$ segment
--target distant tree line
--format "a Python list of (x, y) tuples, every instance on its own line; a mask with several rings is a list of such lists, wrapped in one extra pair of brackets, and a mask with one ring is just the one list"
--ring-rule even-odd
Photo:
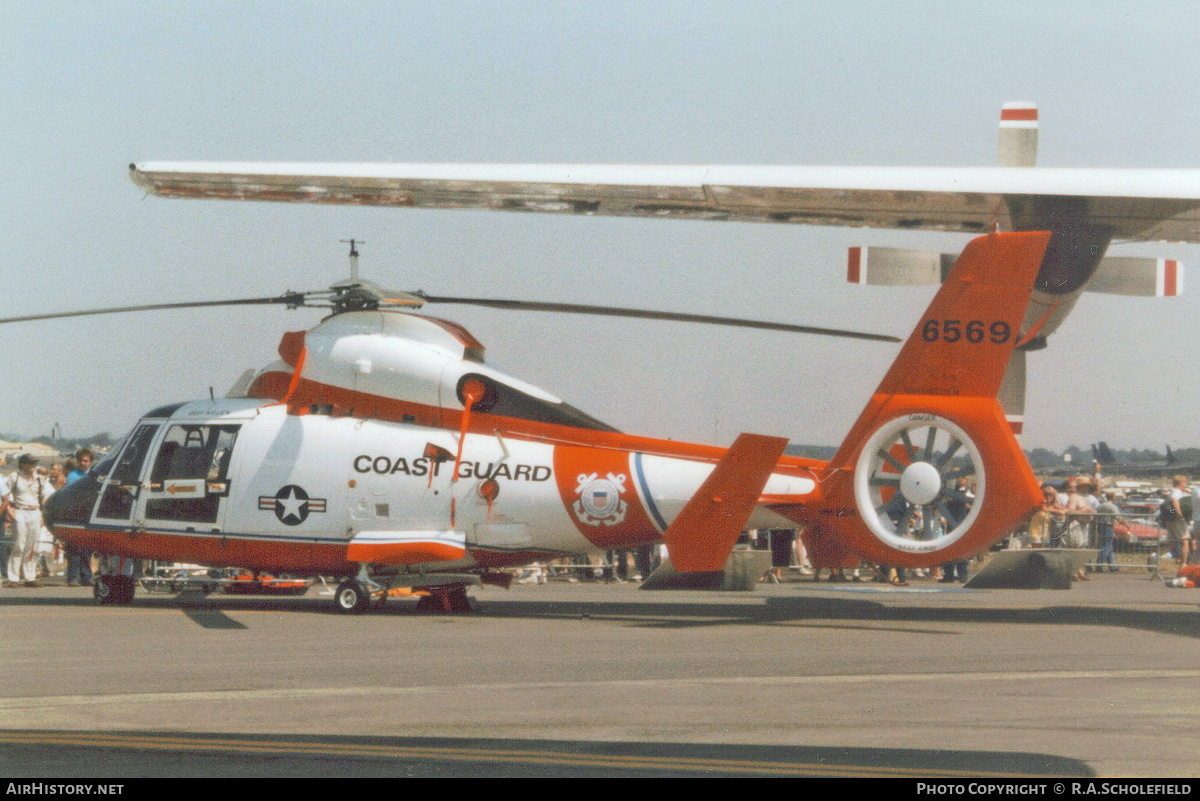
[[(1034, 469), (1060, 467), (1067, 463), (1063, 455), (1070, 455), (1070, 463), (1080, 466), (1082, 470), (1090, 472), (1093, 458), (1090, 446), (1085, 449), (1073, 446), (1060, 453), (1043, 448), (1036, 448), (1025, 451), (1027, 458)], [(1137, 449), (1121, 450), (1109, 447), (1117, 462), (1131, 464), (1161, 462), (1166, 461), (1166, 453), (1149, 449)], [(1187, 448), (1171, 449), (1176, 461), (1183, 463), (1200, 463), (1200, 448)]]
[(31, 442), (49, 446), (63, 453), (71, 452), (85, 446), (92, 448), (109, 448), (116, 442), (109, 432), (102, 432), (89, 437), (55, 438), (44, 436), (28, 439), (20, 435), (0, 432), (0, 439), (16, 442)]

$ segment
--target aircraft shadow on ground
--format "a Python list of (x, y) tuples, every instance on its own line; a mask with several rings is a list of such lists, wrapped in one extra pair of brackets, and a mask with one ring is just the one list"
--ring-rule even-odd
[[(871, 624), (869, 628), (932, 634), (948, 634), (944, 629), (921, 628), (920, 624), (963, 624), (1056, 625), (1118, 627), (1191, 638), (1200, 638), (1200, 616), (1192, 604), (1177, 610), (1137, 610), (1118, 607), (1057, 605), (1031, 608), (991, 608), (929, 605), (915, 606), (892, 606), (879, 602), (857, 599), (803, 596), (792, 598), (771, 597), (746, 603), (629, 603), (611, 602), (574, 603), (489, 600), (480, 606), (480, 613), (495, 616), (546, 617), (584, 617), (622, 620), (634, 625), (677, 628), (735, 625), (821, 625), (838, 628), (855, 627), (854, 623)], [(880, 623), (895, 625), (881, 627)]]
[[(856, 598), (832, 598), (827, 596), (765, 597), (751, 595), (718, 602), (699, 600), (596, 601), (508, 600), (498, 597), (472, 601), (473, 615), (501, 618), (594, 619), (632, 626), (674, 629), (725, 626), (801, 626), (846, 629), (853, 628), (943, 636), (955, 633), (923, 624), (965, 624), (1048, 625), (1116, 627), (1200, 640), (1200, 617), (1193, 603), (1179, 604), (1178, 608), (1136, 609), (1109, 606), (967, 607), (960, 605), (896, 605)], [(257, 596), (140, 594), (134, 608), (167, 610), (177, 609), (203, 628), (236, 630), (249, 628), (226, 613), (240, 611), (283, 611), (339, 615), (329, 597), (310, 593), (302, 597), (276, 598)], [(78, 607), (95, 605), (91, 597), (0, 596), (0, 606)], [(364, 613), (373, 616), (438, 616), (442, 613), (417, 612), (414, 599), (389, 600), (383, 608)]]
[(981, 778), (1019, 775), (1089, 777), (1096, 775), (1083, 761), (1037, 753), (888, 748), (505, 739), (236, 734), (157, 731), (99, 732), (32, 730), (0, 731), (0, 772), (11, 778), (68, 776), (74, 779), (94, 777), (288, 777), (319, 776), (344, 778), (373, 776), (586, 777), (623, 776), (809, 776), (919, 778)]

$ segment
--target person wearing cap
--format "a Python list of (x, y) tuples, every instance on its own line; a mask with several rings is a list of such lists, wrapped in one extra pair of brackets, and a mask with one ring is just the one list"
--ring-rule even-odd
[(22, 454), (18, 460), (18, 471), (9, 476), (3, 484), (3, 494), (0, 499), (8, 505), (8, 518), (14, 522), (14, 541), (8, 562), (6, 587), (17, 586), (22, 580), (25, 586), (38, 587), (36, 549), (42, 525), (42, 505), (54, 491), (48, 481), (36, 473), (37, 459), (30, 454)]

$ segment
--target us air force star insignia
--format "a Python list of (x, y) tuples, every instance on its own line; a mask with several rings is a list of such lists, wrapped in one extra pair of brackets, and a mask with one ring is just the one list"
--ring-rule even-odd
[(575, 491), (580, 497), (573, 505), (573, 510), (580, 521), (589, 526), (614, 526), (620, 524), (625, 518), (628, 504), (620, 496), (625, 490), (626, 475), (609, 473), (606, 478), (600, 478), (594, 473), (589, 475), (581, 474), (577, 477), (578, 485)]
[(326, 506), (326, 499), (309, 498), (305, 490), (297, 485), (287, 485), (279, 490), (274, 496), (259, 496), (259, 509), (273, 511), (278, 520), (286, 525), (292, 526), (302, 524), (312, 512), (325, 512)]

